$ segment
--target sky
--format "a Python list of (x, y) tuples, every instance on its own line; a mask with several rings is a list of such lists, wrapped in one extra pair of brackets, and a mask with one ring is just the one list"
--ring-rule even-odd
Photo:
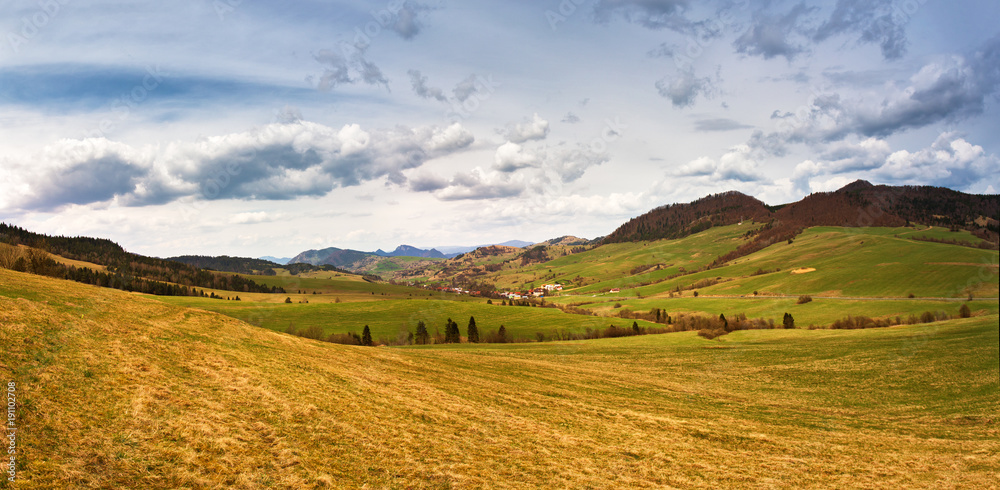
[(185, 254), (289, 257), (308, 249), (332, 247), (366, 250), (544, 240), (567, 235), (592, 239), (653, 208), (735, 189), (772, 205), (795, 201), (813, 192), (831, 191), (860, 178), (878, 184), (943, 186), (965, 192), (995, 194), (1000, 186), (1000, 27), (1000, 2), (923, 0), (750, 1), (734, 0), (348, 1), (179, 0), (168, 2), (129, 0), (0, 0), (0, 220), (41, 233), (109, 238), (133, 252), (162, 257)]

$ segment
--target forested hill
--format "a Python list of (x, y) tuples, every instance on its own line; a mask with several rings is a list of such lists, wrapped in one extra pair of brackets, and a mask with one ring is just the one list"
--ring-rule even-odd
[(678, 239), (717, 226), (733, 225), (743, 220), (754, 220), (758, 222), (768, 222), (773, 214), (764, 203), (754, 198), (735, 191), (730, 191), (724, 193), (711, 195), (689, 203), (662, 206), (629, 221), (604, 238), (603, 243), (615, 243), (662, 239)]
[(166, 260), (182, 263), (203, 269), (238, 273), (241, 274), (253, 274), (274, 275), (273, 268), (282, 267), (281, 265), (270, 261), (252, 258), (224, 256), (208, 256), (186, 255), (185, 256), (169, 257)]
[(223, 256), (197, 256), (188, 255), (167, 258), (167, 260), (178, 262), (204, 269), (252, 275), (276, 275), (275, 269), (285, 269), (294, 276), (303, 272), (322, 271), (340, 272), (346, 274), (353, 274), (349, 271), (334, 266), (325, 264), (320, 266), (304, 263), (291, 263), (284, 265), (269, 261), (255, 258)]
[(860, 179), (834, 192), (814, 193), (797, 202), (779, 206), (768, 206), (756, 199), (734, 191), (713, 195), (685, 204), (675, 204), (657, 208), (624, 224), (604, 239), (604, 243), (626, 242), (669, 238), (676, 239), (716, 226), (728, 225), (751, 219), (759, 223), (769, 223), (771, 237), (793, 235), (800, 229), (811, 226), (837, 226), (856, 227), (879, 226), (902, 226), (909, 222), (970, 230), (982, 238), (996, 243), (998, 239), (998, 222), (1000, 211), (1000, 195), (971, 195), (945, 188), (924, 186), (876, 186)]
[[(208, 288), (242, 292), (275, 293), (284, 291), (279, 288), (268, 287), (237, 275), (218, 274), (189, 265), (164, 259), (143, 256), (125, 251), (121, 246), (109, 240), (86, 237), (52, 236), (30, 232), (19, 227), (0, 223), (0, 242), (15, 246), (22, 245), (70, 259), (105, 266), (108, 272), (86, 272), (81, 268), (63, 265), (37, 255), (30, 254), (11, 266), (19, 270), (121, 289), (159, 294), (195, 294), (190, 288)], [(179, 288), (165, 287), (163, 283), (175, 283)]]

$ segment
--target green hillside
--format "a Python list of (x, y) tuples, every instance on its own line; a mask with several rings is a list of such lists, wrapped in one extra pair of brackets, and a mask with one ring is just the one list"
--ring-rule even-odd
[(1000, 463), (997, 315), (934, 324), (859, 331), (781, 330), (735, 332), (717, 340), (704, 340), (691, 332), (593, 341), (495, 345), (460, 345), (407, 348), (361, 348), (314, 342), (258, 328), (228, 317), (160, 302), (138, 295), (0, 269), (0, 376), (17, 384), (18, 488), (255, 488), (632, 487), (937, 487), (988, 488), (995, 484)]

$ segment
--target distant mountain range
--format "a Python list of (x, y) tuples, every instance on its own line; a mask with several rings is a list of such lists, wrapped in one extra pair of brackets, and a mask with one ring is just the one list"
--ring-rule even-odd
[(386, 252), (380, 249), (374, 252), (375, 255), (383, 257), (410, 257), (433, 258), (448, 258), (445, 254), (435, 249), (426, 250), (407, 245), (400, 245), (392, 252)]
[[(517, 240), (513, 240), (502, 243), (473, 246), (448, 246), (424, 249), (408, 245), (401, 245), (391, 252), (386, 252), (380, 249), (373, 252), (365, 252), (354, 250), (331, 247), (318, 250), (308, 250), (286, 260), (283, 264), (303, 263), (315, 265), (327, 264), (350, 269), (372, 257), (390, 258), (395, 257), (413, 257), (431, 259), (449, 259), (461, 254), (469, 252), (481, 247), (493, 245), (511, 246), (521, 248), (532, 245), (532, 242)], [(275, 263), (279, 260), (268, 259)]]
[(288, 264), (291, 258), (287, 257), (282, 257), (264, 256), (258, 259), (263, 260), (283, 265)]

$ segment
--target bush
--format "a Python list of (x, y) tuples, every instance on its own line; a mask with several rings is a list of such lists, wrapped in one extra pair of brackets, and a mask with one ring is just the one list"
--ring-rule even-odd
[(810, 302), (814, 299), (807, 295), (803, 295), (798, 298), (797, 303), (798, 304), (805, 304)]

